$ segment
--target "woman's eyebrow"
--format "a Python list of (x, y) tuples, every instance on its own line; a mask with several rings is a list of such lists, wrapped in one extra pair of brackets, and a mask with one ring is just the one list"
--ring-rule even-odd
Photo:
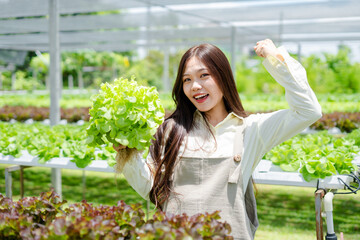
[[(196, 72), (200, 72), (208, 69), (206, 68), (201, 68), (197, 70), (196, 71)], [(184, 73), (183, 76), (190, 75), (189, 73)]]

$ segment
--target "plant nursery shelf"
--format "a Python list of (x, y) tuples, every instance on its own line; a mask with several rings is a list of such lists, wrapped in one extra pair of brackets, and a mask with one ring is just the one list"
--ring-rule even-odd
[[(280, 185), (291, 186), (308, 187), (312, 187), (326, 189), (344, 189), (345, 185), (343, 183), (349, 184), (353, 181), (353, 177), (345, 175), (335, 175), (327, 177), (323, 179), (315, 179), (309, 182), (305, 181), (300, 172), (286, 172), (282, 170), (279, 166), (275, 165), (269, 160), (261, 160), (259, 164), (252, 175), (255, 183), (259, 184)], [(360, 165), (360, 156), (357, 156), (354, 161), (355, 164)]]
[(5, 156), (0, 153), (0, 164), (10, 164), (23, 166), (40, 167), (59, 168), (79, 170), (93, 171), (106, 172), (114, 172), (114, 168), (108, 165), (107, 161), (103, 160), (95, 160), (90, 163), (87, 167), (83, 168), (78, 168), (75, 163), (70, 160), (73, 158), (64, 157), (58, 158), (54, 158), (44, 163), (38, 163), (38, 157), (30, 155), (26, 150), (22, 150), (22, 156), (18, 158), (9, 155)]
[[(255, 183), (259, 184), (282, 185), (288, 186), (311, 187), (327, 189), (344, 189), (344, 183), (349, 184), (353, 181), (353, 177), (345, 175), (336, 175), (308, 182), (304, 180), (301, 174), (297, 172), (285, 172), (280, 167), (275, 165), (270, 160), (261, 160), (259, 164), (254, 171), (253, 176)], [(86, 168), (78, 168), (71, 160), (71, 158), (61, 157), (63, 158), (54, 158), (44, 163), (38, 163), (38, 157), (31, 156), (26, 150), (22, 152), (22, 156), (18, 158), (11, 156), (7, 156), (0, 154), (0, 164), (5, 164), (30, 167), (46, 167), (58, 169), (68, 169), (103, 172), (114, 172), (114, 168), (108, 165), (107, 161), (101, 160), (94, 160)], [(7, 172), (6, 177), (10, 174), (10, 178), (6, 178), (6, 191), (7, 193), (11, 192), (11, 182), (11, 171)], [(360, 166), (360, 154), (354, 161)]]

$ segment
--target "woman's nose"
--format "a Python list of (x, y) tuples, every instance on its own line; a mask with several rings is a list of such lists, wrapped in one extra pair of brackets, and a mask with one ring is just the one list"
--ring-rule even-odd
[(193, 86), (192, 84), (192, 89), (193, 91), (197, 91), (201, 89), (202, 88), (201, 84), (198, 83), (198, 81), (194, 81)]

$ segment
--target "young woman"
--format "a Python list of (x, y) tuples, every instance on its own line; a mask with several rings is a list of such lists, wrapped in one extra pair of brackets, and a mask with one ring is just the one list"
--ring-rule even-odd
[[(258, 42), (254, 48), (257, 55), (265, 58), (263, 65), (279, 84), (285, 88), (289, 109), (271, 113), (246, 115), (237, 92), (229, 62), (221, 50), (211, 44), (203, 44), (190, 48), (181, 59), (172, 95), (176, 105), (176, 110), (159, 128), (150, 149), (150, 153), (146, 161), (137, 156), (124, 164), (123, 173), (134, 189), (144, 198), (149, 198), (159, 208), (166, 212), (177, 214), (185, 213), (189, 215), (220, 210), (221, 218), (231, 224), (234, 239), (253, 239), (258, 225), (255, 199), (250, 179), (253, 171), (266, 152), (275, 146), (298, 133), (321, 117), (321, 108), (307, 81), (306, 73), (302, 66), (282, 48), (276, 48), (271, 40), (267, 39)], [(113, 147), (119, 151), (125, 146)]]

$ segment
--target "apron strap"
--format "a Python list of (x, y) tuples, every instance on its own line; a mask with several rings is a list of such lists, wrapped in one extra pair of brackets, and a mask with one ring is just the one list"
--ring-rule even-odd
[(234, 151), (233, 149), (234, 157), (234, 161), (238, 162), (238, 164), (234, 171), (229, 175), (228, 183), (238, 183), (239, 178), (241, 171), (240, 163), (242, 159), (243, 155), (243, 145), (244, 125), (246, 124), (242, 123), (242, 125), (236, 129), (234, 143)]

